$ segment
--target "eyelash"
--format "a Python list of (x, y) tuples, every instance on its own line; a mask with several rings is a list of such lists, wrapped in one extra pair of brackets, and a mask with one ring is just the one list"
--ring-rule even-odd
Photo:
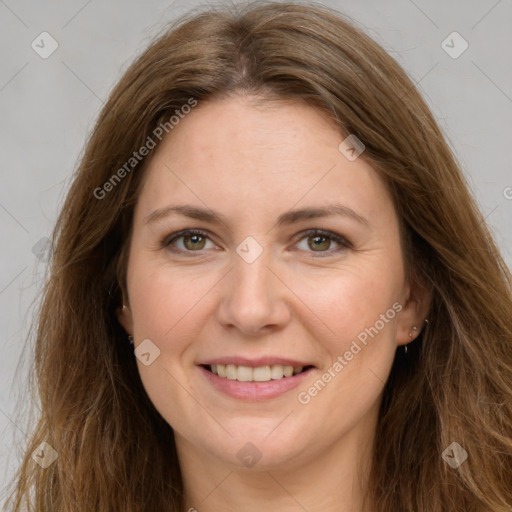
[[(320, 251), (315, 254), (315, 251), (306, 251), (308, 252), (312, 252), (314, 258), (319, 258), (326, 257), (317, 254), (333, 255), (332, 254), (341, 252), (341, 251), (352, 248), (352, 245), (343, 237), (333, 232), (317, 229), (311, 229), (302, 233), (302, 237), (297, 242), (297, 243), (306, 238), (314, 236), (321, 236), (336, 242), (340, 247), (334, 250), (326, 251)], [(162, 239), (160, 246), (163, 248), (167, 248), (174, 252), (185, 253), (201, 252), (203, 250), (193, 251), (178, 249), (176, 247), (172, 247), (172, 243), (186, 235), (198, 235), (210, 240), (209, 234), (205, 231), (197, 229), (187, 229), (168, 235)]]

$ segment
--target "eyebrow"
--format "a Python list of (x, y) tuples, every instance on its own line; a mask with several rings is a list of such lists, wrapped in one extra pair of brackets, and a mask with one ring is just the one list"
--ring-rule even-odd
[[(369, 220), (347, 206), (340, 204), (332, 204), (319, 207), (310, 207), (284, 212), (278, 218), (276, 225), (279, 226), (290, 225), (301, 221), (319, 218), (338, 216), (342, 216), (350, 218), (363, 225), (370, 226)], [(177, 205), (175, 206), (169, 206), (157, 209), (150, 213), (144, 220), (144, 224), (149, 224), (173, 214), (179, 214), (191, 218), (215, 224), (228, 224), (225, 216), (213, 210), (189, 205)]]

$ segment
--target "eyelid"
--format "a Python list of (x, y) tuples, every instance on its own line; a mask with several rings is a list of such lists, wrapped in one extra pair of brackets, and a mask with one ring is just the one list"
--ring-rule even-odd
[(297, 235), (301, 237), (297, 239), (296, 243), (307, 237), (312, 236), (323, 236), (337, 243), (340, 247), (337, 249), (326, 251), (318, 251), (320, 252), (311, 251), (312, 254), (332, 254), (338, 252), (341, 248), (348, 249), (353, 248), (352, 244), (347, 240), (347, 238), (333, 231), (317, 228), (316, 228), (303, 231)]
[(197, 251), (185, 251), (176, 248), (172, 246), (172, 242), (177, 240), (186, 235), (199, 235), (210, 240), (213, 244), (212, 236), (207, 230), (191, 228), (174, 232), (164, 237), (161, 241), (160, 246), (165, 249), (168, 249), (174, 252), (179, 253), (186, 253), (190, 254), (194, 252), (202, 252), (201, 250)]
[[(339, 245), (339, 247), (333, 250), (323, 251), (305, 251), (313, 255), (313, 257), (324, 257), (341, 252), (341, 251), (353, 248), (352, 244), (343, 236), (333, 231), (318, 228), (308, 229), (297, 234), (294, 244), (295, 245), (305, 238), (312, 236), (323, 236), (333, 241)], [(176, 253), (186, 254), (192, 254), (195, 252), (200, 253), (204, 250), (192, 251), (186, 251), (172, 247), (172, 242), (177, 240), (186, 235), (199, 235), (213, 242), (211, 235), (208, 230), (191, 228), (169, 234), (163, 238), (160, 244), (162, 248), (166, 248)]]

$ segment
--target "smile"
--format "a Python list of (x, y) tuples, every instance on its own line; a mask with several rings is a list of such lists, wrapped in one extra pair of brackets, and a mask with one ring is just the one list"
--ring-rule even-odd
[(261, 358), (257, 360), (249, 360), (239, 357), (217, 360), (205, 361), (197, 365), (201, 372), (209, 388), (235, 399), (252, 402), (257, 402), (276, 398), (298, 386), (317, 368), (302, 362), (278, 358)]
[(203, 366), (212, 373), (220, 377), (241, 382), (267, 382), (273, 380), (278, 380), (291, 377), (301, 373), (310, 367), (299, 366), (295, 367), (290, 365), (269, 365), (254, 367), (242, 365), (226, 364), (214, 364)]

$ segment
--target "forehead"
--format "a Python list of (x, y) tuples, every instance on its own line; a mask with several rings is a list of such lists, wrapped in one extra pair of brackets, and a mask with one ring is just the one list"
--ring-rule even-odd
[(201, 103), (181, 120), (157, 147), (146, 171), (145, 182), (139, 199), (140, 209), (146, 212), (151, 207), (160, 207), (178, 198), (190, 202), (232, 210), (233, 214), (273, 211), (279, 204), (290, 207), (298, 202), (302, 206), (322, 204), (329, 201), (342, 202), (368, 216), (392, 206), (387, 190), (372, 167), (362, 157), (350, 162), (337, 148), (345, 137), (335, 122), (323, 112), (303, 102), (291, 101), (254, 102), (247, 98), (235, 97)]

